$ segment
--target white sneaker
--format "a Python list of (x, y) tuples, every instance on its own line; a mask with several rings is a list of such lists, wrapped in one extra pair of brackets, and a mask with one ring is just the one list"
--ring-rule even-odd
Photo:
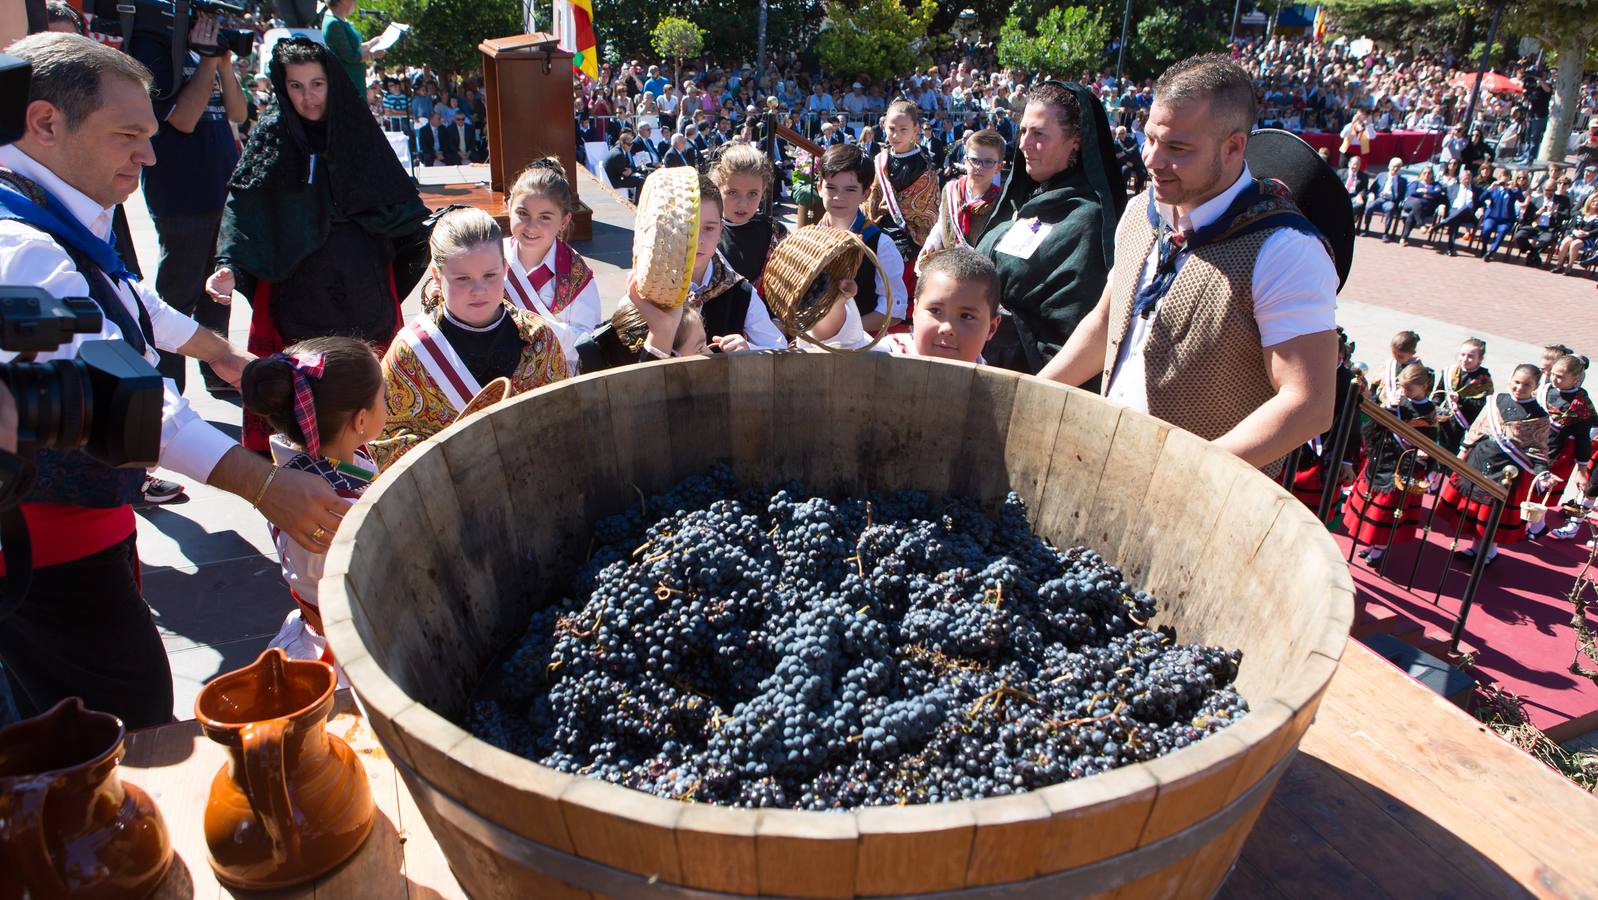
[(1568, 540), (1577, 536), (1580, 532), (1581, 520), (1571, 520), (1562, 526), (1549, 532), (1550, 538), (1557, 540)]

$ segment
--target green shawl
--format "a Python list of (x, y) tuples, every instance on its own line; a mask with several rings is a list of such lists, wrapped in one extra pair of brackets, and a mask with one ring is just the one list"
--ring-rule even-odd
[[(1078, 84), (1066, 84), (1082, 107), (1081, 145), (1077, 163), (1040, 185), (1027, 174), (1019, 155), (988, 225), (976, 248), (994, 261), (1000, 275), (1002, 305), (1016, 317), (1022, 340), (1030, 340), (1043, 363), (1052, 358), (1100, 299), (1114, 258), (1114, 231), (1126, 202), (1117, 164), (1109, 144), (1107, 119), (1098, 100)], [(996, 246), (1017, 221), (1033, 219), (1053, 227), (1027, 260), (997, 251)]]

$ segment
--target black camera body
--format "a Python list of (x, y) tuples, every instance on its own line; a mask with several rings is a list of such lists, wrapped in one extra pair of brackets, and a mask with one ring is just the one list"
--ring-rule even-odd
[[(185, 40), (190, 26), (189, 17), (198, 14), (208, 14), (221, 17), (246, 15), (247, 10), (240, 6), (215, 0), (188, 0), (186, 14), (180, 17), (178, 5), (170, 0), (92, 0), (93, 19), (92, 30), (104, 34), (120, 37), (124, 32), (122, 13), (131, 7), (131, 30), (133, 36), (148, 37), (169, 45), (178, 34)], [(256, 35), (253, 31), (219, 27), (216, 46), (191, 46), (193, 50), (203, 56), (219, 55), (222, 50), (227, 50), (240, 57), (247, 56), (252, 52)]]
[(75, 359), (29, 362), (25, 357), (55, 349), (79, 334), (96, 334), (101, 330), (102, 313), (93, 300), (86, 298), (57, 299), (38, 287), (0, 286), (0, 349), (23, 354), (25, 359), (0, 366), (0, 381), (11, 390), (18, 412), (18, 455), (28, 459), (39, 448), (80, 449), (109, 466), (149, 468), (157, 464), (164, 393), (161, 375), (124, 340), (100, 340), (83, 343)]

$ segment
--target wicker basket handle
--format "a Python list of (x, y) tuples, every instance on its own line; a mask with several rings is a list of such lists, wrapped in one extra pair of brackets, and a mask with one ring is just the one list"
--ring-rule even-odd
[[(893, 288), (888, 278), (881, 279), (889, 313), (870, 342), (863, 347), (853, 350), (834, 348), (809, 336), (807, 330), (796, 330), (794, 338), (821, 348), (827, 352), (841, 354), (867, 352), (877, 345), (886, 335), (891, 325), (891, 312), (894, 301)], [(862, 239), (859, 245), (869, 260), (878, 274), (882, 271), (879, 260), (873, 250)], [(844, 302), (855, 302), (853, 297), (849, 297)]]

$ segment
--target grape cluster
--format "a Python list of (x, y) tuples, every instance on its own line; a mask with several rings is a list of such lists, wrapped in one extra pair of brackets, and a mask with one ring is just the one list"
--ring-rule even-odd
[(1118, 570), (1088, 548), (1060, 550), (1032, 534), (1024, 503), (1011, 493), (994, 519), (969, 500), (935, 502), (917, 491), (837, 500), (809, 495), (795, 484), (776, 491), (742, 490), (724, 466), (597, 524), (592, 557), (574, 576), (570, 596), (533, 614), (525, 635), (468, 711), (469, 730), (486, 741), (567, 773), (589, 775), (666, 797), (737, 806), (823, 810), (976, 798), (1020, 792), (1150, 759), (1199, 740), (1247, 714), (1247, 705), (1233, 685), (1242, 654), (1217, 647), (1177, 643), (1169, 631), (1148, 628), (1157, 601), (1126, 584)]

